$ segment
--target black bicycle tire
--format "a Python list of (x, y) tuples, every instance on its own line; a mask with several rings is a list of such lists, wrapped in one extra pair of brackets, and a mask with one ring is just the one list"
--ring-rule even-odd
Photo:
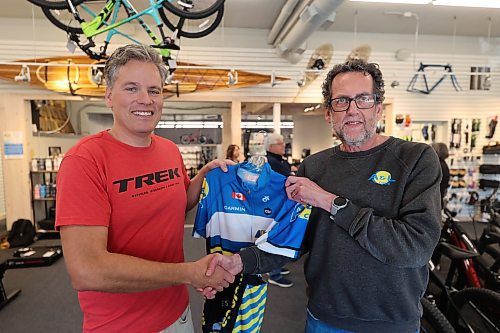
[(429, 332), (426, 328), (425, 330), (426, 324), (429, 324), (432, 330), (430, 332), (443, 333), (456, 333), (453, 327), (441, 311), (432, 303), (426, 298), (422, 298), (421, 302), (423, 309), (423, 316), (421, 322), (421, 328), (420, 332)]
[[(458, 311), (462, 310), (463, 306), (469, 302), (473, 302), (477, 306), (490, 306), (494, 309), (498, 309), (500, 312), (500, 294), (492, 290), (481, 288), (467, 288), (458, 292), (452, 296), (452, 300), (456, 307)], [(498, 324), (500, 325), (500, 316), (496, 319), (499, 320)], [(456, 321), (454, 324), (457, 325)]]
[[(38, 6), (43, 8), (56, 9), (68, 9), (68, 5), (67, 5), (66, 1), (62, 0), (63, 1), (57, 1), (37, 0), (27, 0), (31, 3)], [(73, 5), (78, 5), (87, 0), (72, 0)]]
[(59, 20), (52, 14), (51, 9), (44, 7), (43, 6), (42, 10), (44, 14), (51, 23), (60, 29), (66, 32), (77, 34), (83, 34), (83, 30), (79, 27), (79, 28), (72, 27), (65, 24)]
[(171, 4), (168, 0), (163, 2), (163, 6), (168, 10), (177, 16), (182, 17), (188, 19), (201, 19), (207, 17), (211, 15), (221, 7), (224, 7), (225, 0), (217, 0), (213, 5), (206, 9), (198, 12), (189, 12), (181, 10)]
[[(193, 39), (204, 37), (208, 35), (214, 31), (219, 25), (222, 20), (224, 13), (224, 6), (221, 6), (213, 23), (205, 30), (198, 32), (186, 32), (181, 29), (177, 33), (177, 37), (183, 37)], [(175, 31), (177, 27), (170, 21), (162, 8), (160, 8), (159, 13), (162, 20), (165, 24), (171, 31)]]

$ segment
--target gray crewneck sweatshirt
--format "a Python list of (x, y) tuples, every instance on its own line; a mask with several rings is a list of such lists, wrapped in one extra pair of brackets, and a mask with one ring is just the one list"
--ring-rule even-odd
[[(437, 155), (429, 145), (404, 141), (392, 137), (380, 145), (367, 151), (353, 153), (341, 152), (338, 146), (310, 156), (301, 165), (298, 175), (309, 178), (325, 190), (349, 199), (349, 205), (337, 213), (332, 221), (329, 212), (319, 208), (313, 208), (303, 246), (303, 253), (308, 255), (305, 264), (305, 273), (308, 286), (308, 308), (314, 317), (332, 326), (355, 332), (406, 332), (413, 333), (418, 330), (421, 313), (420, 299), (423, 295), (428, 281), (427, 263), (439, 238), (440, 232), (440, 189), (441, 169)], [(273, 256), (252, 247), (241, 252), (245, 273), (265, 272), (284, 263), (287, 259), (283, 257)]]

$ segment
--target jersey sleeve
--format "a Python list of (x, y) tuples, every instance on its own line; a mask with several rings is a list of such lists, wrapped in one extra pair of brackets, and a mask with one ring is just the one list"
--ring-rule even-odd
[(311, 207), (300, 204), (286, 198), (286, 201), (276, 216), (275, 221), (271, 226), (269, 230), (258, 238), (255, 243), (260, 250), (270, 253), (285, 256), (291, 258), (298, 258), (300, 253), (300, 249), (306, 230), (307, 225), (311, 211)]
[(207, 238), (206, 226), (209, 221), (209, 203), (210, 199), (208, 196), (210, 190), (209, 187), (209, 183), (206, 176), (203, 181), (202, 188), (200, 194), (194, 226), (193, 233), (193, 237), (198, 238)]

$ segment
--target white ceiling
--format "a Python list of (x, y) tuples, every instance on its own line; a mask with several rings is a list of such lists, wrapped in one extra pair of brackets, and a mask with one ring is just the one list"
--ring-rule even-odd
[[(385, 14), (388, 12), (412, 12), (418, 15), (420, 23), (420, 33), (427, 35), (453, 35), (454, 27), (456, 21), (456, 36), (467, 36), (488, 37), (489, 22), (491, 19), (491, 30), (490, 37), (495, 38), (500, 38), (500, 9), (490, 9), (434, 6), (430, 5), (412, 5), (367, 3), (345, 0), (338, 8), (335, 22), (327, 29), (332, 31), (353, 32), (355, 28), (355, 19), (357, 15), (357, 32), (394, 33), (411, 34), (415, 33), (416, 22), (415, 18), (406, 18), (401, 16)], [(261, 29), (270, 29), (278, 15), (286, 0), (226, 0), (226, 10), (223, 23), (224, 27), (254, 28)], [(32, 18), (33, 12), (36, 17), (44, 17), (37, 6), (32, 10), (32, 5), (26, 0), (1, 0), (2, 6), (0, 17), (25, 18)], [(134, 0), (134, 3), (147, 2), (143, 0)]]

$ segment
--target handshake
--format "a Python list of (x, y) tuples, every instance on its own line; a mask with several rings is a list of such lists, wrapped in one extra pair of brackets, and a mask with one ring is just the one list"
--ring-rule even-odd
[(189, 263), (195, 265), (195, 271), (198, 273), (188, 276), (190, 283), (195, 289), (203, 294), (206, 298), (211, 299), (215, 298), (216, 293), (221, 291), (233, 282), (234, 282), (235, 276), (243, 270), (243, 264), (240, 256), (237, 254), (230, 256), (225, 256), (218, 253), (214, 253), (206, 256), (195, 262)]

